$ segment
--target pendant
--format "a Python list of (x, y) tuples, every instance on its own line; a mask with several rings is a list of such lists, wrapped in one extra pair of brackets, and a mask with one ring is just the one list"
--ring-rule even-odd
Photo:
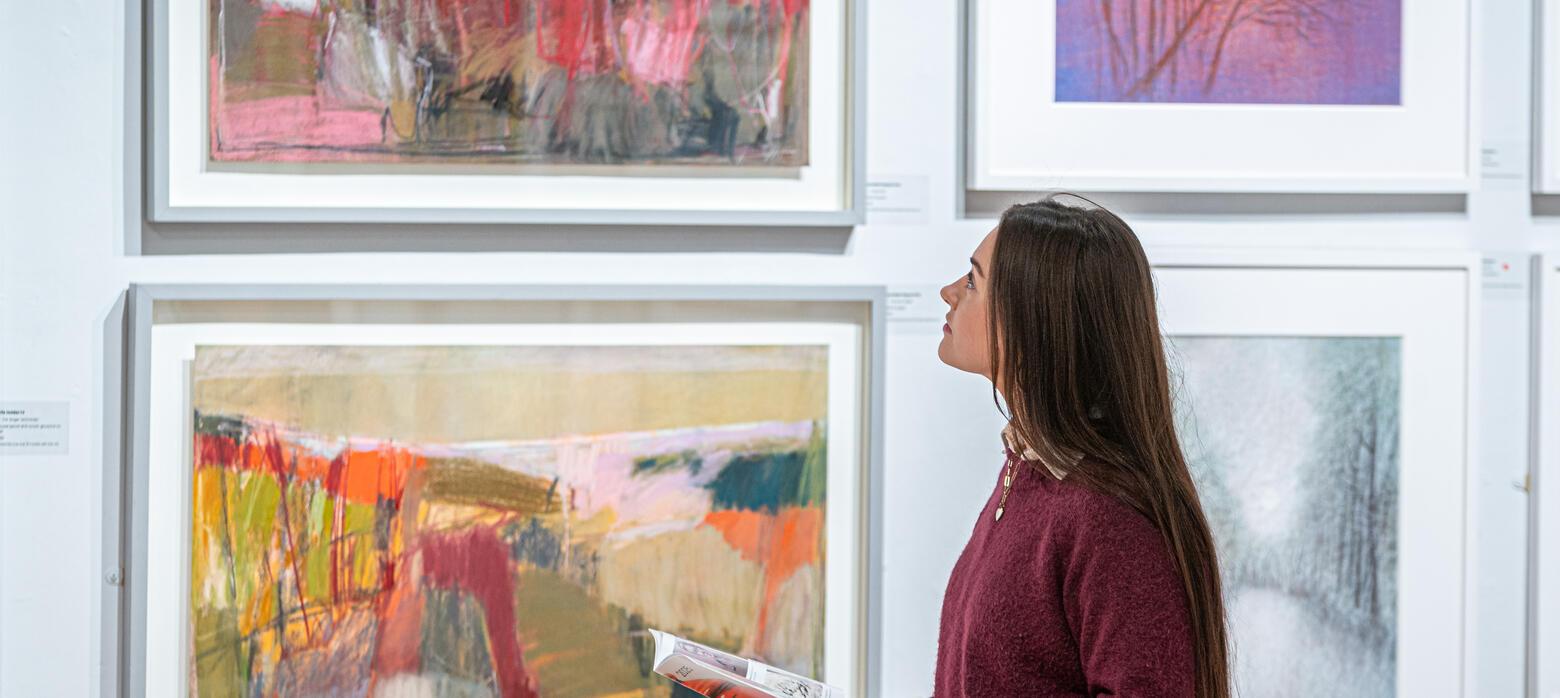
[(1004, 507), (999, 507), (996, 509), (995, 514), (994, 521), (1000, 521), (1003, 515), (1004, 511)]

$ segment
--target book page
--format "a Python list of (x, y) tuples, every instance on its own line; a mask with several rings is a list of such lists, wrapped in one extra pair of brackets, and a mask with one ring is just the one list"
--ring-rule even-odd
[(765, 687), (786, 698), (843, 698), (843, 692), (816, 681), (757, 662), (753, 662), (748, 678), (756, 683)]
[(758, 685), (718, 668), (682, 654), (674, 654), (655, 665), (656, 672), (708, 698), (777, 698), (777, 694), (773, 693)]
[[(650, 630), (656, 641), (656, 665), (658, 673), (662, 673), (660, 667), (666, 662), (681, 658), (728, 673), (731, 679), (745, 679), (745, 683), (762, 687), (768, 694), (788, 698), (845, 698), (845, 693), (839, 689), (805, 677), (770, 666), (761, 662), (743, 658), (657, 630)], [(675, 680), (684, 681), (666, 673)]]

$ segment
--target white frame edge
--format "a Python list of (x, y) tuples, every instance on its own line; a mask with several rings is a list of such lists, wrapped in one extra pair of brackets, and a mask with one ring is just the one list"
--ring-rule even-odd
[[(1466, 58), (1468, 63), (1464, 169), (1460, 176), (1409, 179), (1365, 177), (1326, 178), (1245, 177), (1237, 178), (1121, 177), (1079, 177), (1057, 173), (1054, 180), (1065, 180), (1064, 188), (1081, 192), (1282, 194), (1468, 194), (1480, 188), (1477, 166), (1481, 153), (1481, 139), (1474, 137), (1481, 132), (1480, 81), (1475, 78), (1481, 66), (1480, 0), (1467, 0), (1468, 41)], [(959, 95), (961, 102), (958, 122), (964, 135), (959, 140), (960, 191), (1048, 191), (1056, 188), (1056, 181), (1043, 181), (1029, 177), (1005, 177), (985, 175), (977, 164), (980, 153), (974, 110), (976, 106), (972, 89), (978, 67), (975, 57), (976, 5), (982, 0), (961, 0)]]
[(1531, 94), (1535, 97), (1532, 111), (1530, 167), (1530, 191), (1535, 194), (1560, 194), (1560, 177), (1556, 171), (1560, 164), (1545, 156), (1545, 149), (1560, 140), (1560, 132), (1547, 125), (1550, 117), (1557, 115), (1556, 90), (1546, 85), (1546, 79), (1556, 77), (1549, 68), (1549, 63), (1560, 56), (1551, 46), (1560, 36), (1549, 24), (1557, 19), (1548, 7), (1552, 0), (1535, 0), (1533, 5), (1532, 62)]
[(1477, 696), (1476, 646), (1472, 639), (1472, 629), (1478, 626), (1476, 570), (1472, 567), (1474, 540), (1472, 534), (1476, 501), (1478, 437), (1473, 406), (1478, 404), (1479, 394), (1474, 372), (1478, 364), (1480, 328), (1481, 286), (1477, 274), (1482, 263), (1479, 253), (1466, 251), (1406, 251), (1372, 250), (1349, 251), (1300, 249), (1294, 250), (1201, 249), (1174, 247), (1146, 249), (1152, 269), (1300, 269), (1420, 271), (1457, 271), (1462, 273), (1465, 292), (1464, 324), (1463, 407), (1464, 450), (1462, 456), (1462, 564), (1460, 624), (1461, 643), (1459, 696)]
[(1473, 640), (1473, 628), (1478, 627), (1476, 570), (1472, 564), (1475, 539), (1472, 533), (1475, 522), (1475, 507), (1477, 503), (1479, 436), (1474, 408), (1480, 401), (1479, 383), (1476, 374), (1480, 356), (1482, 292), (1482, 283), (1479, 275), (1482, 263), (1481, 256), (1473, 251), (1459, 254), (1467, 263), (1463, 266), (1466, 294), (1463, 380), (1464, 384), (1464, 490), (1462, 515), (1464, 571), (1463, 583), (1462, 662), (1462, 696), (1478, 696), (1476, 644)]
[(126, 10), (127, 44), (141, 47), (142, 69), (131, 69), (126, 90), (139, 90), (140, 114), (148, 125), (137, 143), (126, 143), (126, 150), (141, 167), (126, 167), (126, 174), (136, 179), (126, 187), (127, 195), (139, 189), (146, 221), (168, 223), (397, 223), (430, 224), (702, 226), (795, 227), (852, 227), (865, 223), (866, 153), (866, 0), (852, 0), (845, 14), (846, 68), (844, 99), (847, 113), (843, 126), (845, 166), (842, 208), (832, 211), (698, 210), (475, 209), (393, 208), (254, 208), (232, 207), (186, 208), (170, 206), (168, 152), (167, 75), (167, 0), (129, 0)]
[(879, 698), (881, 673), (883, 509), (883, 444), (886, 341), (886, 288), (879, 286), (652, 286), (640, 285), (569, 287), (477, 285), (308, 285), (132, 284), (126, 294), (122, 373), (104, 378), (122, 377), (120, 408), (105, 410), (122, 418), (105, 422), (103, 560), (109, 571), (120, 571), (121, 581), (102, 592), (101, 634), (103, 664), (99, 696), (145, 698), (145, 642), (137, 642), (138, 632), (146, 628), (145, 570), (147, 558), (147, 500), (150, 356), (154, 303), (161, 301), (502, 301), (833, 302), (866, 304), (864, 360), (870, 363), (863, 372), (862, 403), (867, 412), (861, 426), (865, 481), (860, 490), (861, 543), (858, 618), (860, 629), (858, 654), (864, 698)]
[(1530, 406), (1529, 522), (1528, 541), (1528, 614), (1526, 672), (1527, 696), (1540, 698), (1542, 688), (1551, 684), (1560, 685), (1560, 667), (1545, 666), (1540, 653), (1546, 650), (1545, 639), (1552, 639), (1560, 632), (1544, 603), (1540, 585), (1551, 582), (1550, 577), (1559, 573), (1560, 561), (1555, 555), (1545, 555), (1544, 546), (1554, 544), (1544, 534), (1546, 529), (1557, 530), (1556, 523), (1545, 519), (1545, 504), (1560, 505), (1545, 489), (1548, 479), (1560, 480), (1560, 433), (1543, 425), (1560, 414), (1560, 362), (1545, 357), (1560, 345), (1560, 318), (1554, 315), (1560, 308), (1560, 257), (1553, 255), (1535, 255), (1531, 261), (1532, 307)]

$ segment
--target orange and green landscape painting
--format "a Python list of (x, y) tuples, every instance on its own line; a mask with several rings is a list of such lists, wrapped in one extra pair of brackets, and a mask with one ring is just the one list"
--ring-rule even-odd
[(809, 346), (729, 347), (232, 346), (199, 348), (193, 369), (194, 432), (188, 624), (190, 693), (199, 696), (671, 696), (675, 687), (651, 672), (651, 626), (808, 675), (821, 675), (824, 654), (827, 350)]

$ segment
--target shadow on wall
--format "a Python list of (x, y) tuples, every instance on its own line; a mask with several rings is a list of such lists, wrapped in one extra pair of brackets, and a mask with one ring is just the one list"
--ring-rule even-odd
[(1535, 217), (1560, 217), (1560, 194), (1533, 194), (1531, 197), (1530, 214)]
[[(1118, 213), (1129, 216), (1172, 216), (1248, 217), (1428, 215), (1467, 216), (1469, 198), (1463, 194), (1312, 194), (1278, 193), (1085, 192), (1084, 196)], [(1032, 192), (966, 190), (964, 198), (963, 217), (972, 219), (995, 218), (1009, 205), (1036, 200), (1041, 194)], [(1560, 212), (1560, 203), (1555, 203), (1552, 210)]]
[(679, 253), (733, 252), (844, 255), (854, 229), (849, 227), (804, 227), (658, 226), (641, 228), (625, 225), (568, 226), (483, 225), (244, 223), (240, 224), (142, 222), (141, 255), (216, 254), (286, 254), (374, 252), (538, 252)]

